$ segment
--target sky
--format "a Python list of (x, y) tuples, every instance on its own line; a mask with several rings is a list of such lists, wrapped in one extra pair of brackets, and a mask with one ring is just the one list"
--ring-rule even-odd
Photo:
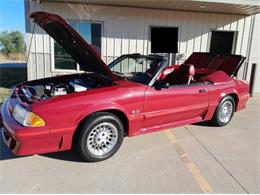
[(0, 0), (0, 32), (3, 31), (7, 30), (8, 31), (13, 31), (17, 30), (23, 33), (24, 35), (25, 31), (25, 24), (24, 5), (24, 0)]

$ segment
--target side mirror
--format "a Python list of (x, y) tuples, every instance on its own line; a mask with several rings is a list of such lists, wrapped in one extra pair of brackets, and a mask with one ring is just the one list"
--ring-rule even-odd
[(157, 80), (153, 85), (154, 89), (159, 90), (161, 90), (163, 88), (167, 88), (168, 87), (167, 83), (163, 82), (164, 81), (159, 81)]

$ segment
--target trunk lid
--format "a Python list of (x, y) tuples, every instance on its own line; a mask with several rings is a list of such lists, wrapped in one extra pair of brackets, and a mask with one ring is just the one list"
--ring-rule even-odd
[(57, 15), (45, 12), (33, 12), (30, 16), (36, 24), (37, 24), (43, 29), (58, 43), (66, 50), (79, 65), (81, 69), (85, 71), (99, 73), (109, 78), (114, 81), (119, 79), (118, 77), (112, 73), (108, 67), (104, 62), (99, 56), (95, 49), (82, 38), (77, 31), (72, 28), (64, 19)]
[(239, 69), (243, 63), (245, 59), (246, 58), (240, 55), (220, 55), (204, 52), (195, 52), (184, 62), (187, 64), (193, 64), (196, 69), (200, 69), (205, 71), (204, 72), (212, 73), (216, 71), (220, 70), (224, 71), (227, 75), (232, 76), (237, 76)]

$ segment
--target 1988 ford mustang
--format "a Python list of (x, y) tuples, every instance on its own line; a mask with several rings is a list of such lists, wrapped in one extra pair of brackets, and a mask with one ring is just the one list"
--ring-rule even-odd
[(139, 54), (123, 55), (107, 66), (102, 60), (97, 53), (66, 21), (57, 15), (43, 12), (35, 12), (31, 16), (34, 22), (42, 28), (58, 43), (66, 50), (79, 65), (83, 73), (55, 77), (25, 82), (17, 85), (9, 98), (5, 100), (1, 108), (1, 126), (2, 138), (9, 148), (17, 155), (27, 155), (69, 150), (74, 147), (82, 158), (86, 161), (100, 161), (111, 157), (119, 148), (125, 135), (132, 136), (203, 121), (208, 121), (217, 126), (223, 126), (229, 123), (234, 112), (243, 109), (249, 97), (249, 88), (247, 82), (235, 79), (244, 57), (237, 55), (214, 55), (207, 53), (194, 53), (181, 65), (168, 66), (166, 57), (151, 55), (144, 56)]

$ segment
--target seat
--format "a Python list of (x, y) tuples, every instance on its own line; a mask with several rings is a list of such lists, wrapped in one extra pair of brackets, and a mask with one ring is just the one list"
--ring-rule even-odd
[(179, 66), (178, 70), (174, 71), (166, 76), (163, 80), (165, 82), (169, 83), (169, 85), (173, 85), (190, 84), (192, 80), (193, 81), (194, 81), (195, 69), (193, 65), (191, 64), (183, 64)]
[(217, 83), (228, 82), (232, 82), (232, 78), (225, 73), (226, 72), (219, 70), (221, 71), (216, 71), (210, 74), (200, 78), (199, 81), (200, 82), (207, 82), (205, 81)]
[(178, 70), (179, 66), (180, 65), (173, 65), (169, 66), (165, 68), (164, 69), (160, 75), (159, 74), (158, 80), (162, 80), (161, 81), (166, 78), (166, 76), (170, 74), (174, 71)]

